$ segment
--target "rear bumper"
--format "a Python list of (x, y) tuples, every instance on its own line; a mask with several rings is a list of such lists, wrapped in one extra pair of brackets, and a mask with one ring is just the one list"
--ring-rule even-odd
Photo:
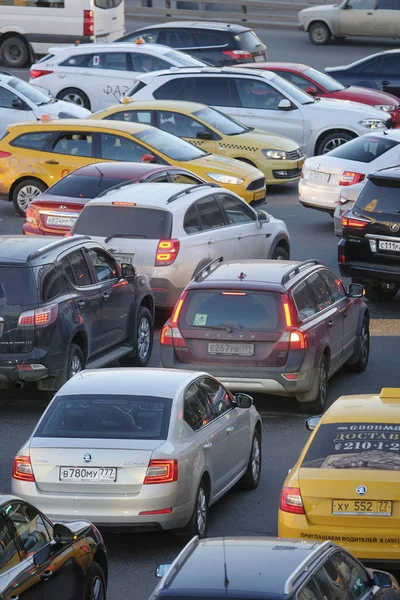
[(28, 370), (22, 370), (18, 369), (17, 364), (9, 365), (4, 365), (4, 363), (0, 365), (0, 388), (8, 387), (18, 382), (36, 382), (49, 376), (49, 371), (44, 365), (32, 363), (32, 369)]
[(149, 280), (154, 296), (155, 300), (155, 304), (157, 308), (170, 308), (172, 309), (175, 305), (182, 291), (182, 288), (178, 288), (173, 285), (171, 281), (165, 278), (160, 278), (150, 277)]
[(342, 277), (348, 277), (354, 280), (357, 279), (371, 284), (390, 283), (398, 283), (400, 286), (400, 266), (392, 265), (385, 265), (381, 263), (363, 263), (354, 261), (343, 264), (339, 264), (340, 273)]
[(22, 231), (23, 235), (44, 235), (43, 231), (42, 231), (36, 226), (29, 223), (24, 223)]
[(299, 192), (299, 202), (305, 207), (333, 214), (337, 205), (336, 206), (340, 193), (340, 186), (336, 185), (333, 185), (329, 188), (310, 184), (302, 178), (299, 183), (298, 194)]

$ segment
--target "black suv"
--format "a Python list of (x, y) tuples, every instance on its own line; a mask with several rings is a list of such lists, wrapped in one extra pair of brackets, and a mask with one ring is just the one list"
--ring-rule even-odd
[(171, 565), (161, 565), (157, 568), (156, 575), (163, 578), (149, 599), (154, 600), (164, 598), (177, 599), (202, 598), (223, 598), (275, 600), (325, 600), (329, 598), (333, 600), (351, 600), (376, 598), (380, 600), (398, 600), (400, 596), (399, 587), (394, 577), (386, 572), (368, 570), (356, 559), (342, 548), (331, 542), (318, 543), (304, 540), (286, 540), (264, 537), (211, 538), (199, 540), (196, 536), (182, 551)]
[(38, 236), (2, 236), (0, 240), (0, 387), (4, 388), (13, 384), (22, 388), (26, 382), (37, 382), (38, 389), (52, 391), (56, 390), (68, 379), (85, 368), (100, 368), (117, 359), (128, 358), (131, 365), (146, 366), (151, 354), (153, 339), (154, 299), (146, 276), (137, 274), (133, 265), (127, 264), (120, 266), (108, 252), (85, 235), (59, 239), (48, 237), (45, 242)]
[(253, 31), (247, 27), (241, 25), (209, 22), (170, 22), (142, 28), (127, 34), (116, 42), (130, 42), (142, 38), (145, 42), (161, 44), (184, 51), (193, 56), (208, 63), (218, 66), (226, 66), (243, 63), (262, 61), (267, 59), (267, 48)]
[(368, 176), (368, 180), (350, 211), (343, 214), (342, 219), (342, 238), (339, 243), (338, 250), (338, 258), (341, 275), (345, 277), (351, 277), (352, 281), (363, 284), (368, 298), (372, 300), (390, 300), (395, 296), (400, 287), (400, 168), (396, 167), (373, 173)]

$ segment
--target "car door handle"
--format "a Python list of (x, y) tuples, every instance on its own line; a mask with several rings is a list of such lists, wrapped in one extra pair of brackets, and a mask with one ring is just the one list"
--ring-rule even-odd
[(204, 450), (205, 448), (206, 450), (211, 448), (213, 444), (210, 442), (208, 444), (207, 442), (204, 446)]
[(213, 245), (214, 244), (214, 240), (213, 239), (209, 239), (208, 241), (208, 245)]
[(344, 318), (348, 316), (347, 310), (344, 310), (342, 313), (342, 314)]
[(41, 573), (40, 577), (41, 579), (46, 581), (51, 577), (53, 573), (50, 569), (46, 570), (42, 573)]
[(60, 164), (58, 163), (60, 162), (53, 160), (49, 160), (44, 162), (47, 164), (56, 165)]
[(82, 308), (85, 306), (86, 302), (83, 300), (79, 300), (77, 303), (78, 308)]
[(368, 12), (367, 15), (370, 16), (374, 14), (373, 12)]
[(244, 238), (245, 237), (241, 234), (240, 234), (237, 239), (240, 240)]
[(391, 82), (386, 80), (382, 80), (384, 81), (381, 81), (381, 85), (388, 86), (386, 85), (391, 85)]
[(328, 323), (328, 327), (332, 327), (333, 325), (333, 320), (331, 319)]
[(230, 434), (234, 431), (234, 427), (232, 425), (230, 428), (229, 426), (226, 430), (227, 433)]
[(110, 292), (105, 292), (103, 295), (103, 299), (106, 301), (110, 298), (111, 294)]

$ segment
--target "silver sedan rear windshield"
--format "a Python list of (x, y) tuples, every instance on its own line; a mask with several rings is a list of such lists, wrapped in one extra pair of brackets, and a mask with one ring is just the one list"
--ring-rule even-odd
[(170, 398), (139, 395), (120, 395), (110, 396), (100, 395), (68, 396), (61, 396), (56, 398), (36, 430), (33, 437), (46, 438), (64, 438), (162, 440), (167, 439), (172, 402)]

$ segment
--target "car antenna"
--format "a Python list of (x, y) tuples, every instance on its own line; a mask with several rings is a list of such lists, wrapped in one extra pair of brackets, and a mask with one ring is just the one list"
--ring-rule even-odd
[(245, 279), (247, 275), (245, 273), (241, 272), (239, 276), (237, 277), (241, 280)]
[(223, 538), (223, 547), (224, 565), (224, 584), (226, 591), (230, 582), (229, 581), (227, 574), (226, 556), (225, 549), (225, 538)]

